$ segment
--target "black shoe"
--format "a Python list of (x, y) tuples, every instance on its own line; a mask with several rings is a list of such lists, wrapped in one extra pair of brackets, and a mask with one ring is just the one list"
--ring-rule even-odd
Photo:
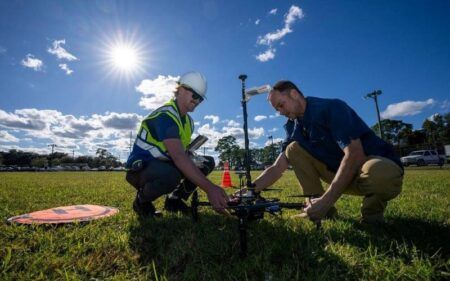
[(186, 203), (183, 202), (182, 199), (174, 199), (167, 197), (165, 201), (164, 208), (169, 212), (181, 212), (184, 214), (188, 214), (190, 211), (190, 207), (187, 206)]
[(151, 202), (143, 204), (138, 202), (138, 198), (136, 198), (133, 203), (133, 210), (141, 217), (158, 217), (162, 216), (162, 213), (161, 212), (156, 210), (154, 206)]

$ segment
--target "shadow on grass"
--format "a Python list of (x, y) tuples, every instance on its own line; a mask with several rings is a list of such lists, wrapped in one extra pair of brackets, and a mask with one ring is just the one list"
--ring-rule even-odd
[(293, 229), (282, 220), (271, 222), (264, 220), (255, 221), (248, 224), (248, 253), (246, 258), (240, 258), (239, 251), (239, 236), (236, 218), (225, 218), (215, 214), (201, 213), (199, 222), (193, 222), (192, 218), (188, 217), (169, 215), (162, 218), (153, 219), (132, 223), (130, 227), (130, 247), (139, 254), (139, 263), (148, 271), (149, 277), (156, 277), (152, 267), (154, 263), (158, 276), (164, 276), (169, 280), (332, 280), (341, 279), (352, 280), (357, 279), (350, 267), (341, 258), (324, 249), (324, 236), (313, 230), (307, 232), (301, 229)]
[(442, 223), (420, 220), (422, 219), (403, 217), (390, 218), (387, 223), (380, 225), (372, 225), (362, 224), (354, 220), (348, 219), (343, 219), (353, 224), (355, 228), (362, 231), (355, 231), (347, 230), (345, 234), (336, 229), (331, 229), (329, 232), (331, 240), (336, 240), (343, 241), (361, 248), (368, 248), (370, 244), (387, 255), (404, 259), (407, 262), (413, 255), (405, 253), (405, 249), (402, 245), (410, 249), (416, 249), (429, 258), (447, 260), (450, 258), (450, 254), (448, 244), (448, 240), (450, 236), (450, 227)]

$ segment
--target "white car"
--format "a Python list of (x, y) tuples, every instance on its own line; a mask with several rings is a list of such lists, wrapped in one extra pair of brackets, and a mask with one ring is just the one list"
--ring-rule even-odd
[(408, 156), (402, 157), (401, 156), (401, 161), (404, 166), (415, 165), (419, 166), (423, 166), (431, 164), (436, 164), (440, 166), (444, 164), (445, 160), (446, 159), (438, 155), (436, 151), (432, 150), (418, 150), (420, 151), (415, 151), (411, 152)]

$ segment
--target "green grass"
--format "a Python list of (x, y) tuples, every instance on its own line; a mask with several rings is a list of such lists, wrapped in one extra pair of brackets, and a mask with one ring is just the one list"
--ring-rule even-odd
[[(316, 230), (314, 224), (309, 221), (289, 218), (295, 211), (286, 209), (281, 217), (266, 216), (263, 220), (250, 223), (249, 228), (248, 256), (244, 259), (239, 259), (239, 245), (236, 219), (223, 217), (206, 208), (200, 210), (200, 222), (194, 223), (190, 217), (165, 213), (162, 219), (139, 221), (130, 206), (136, 191), (125, 182), (123, 172), (0, 173), (0, 280), (379, 280), (437, 280), (450, 278), (450, 207), (450, 169), (406, 169), (403, 193), (389, 204), (386, 214), (387, 224), (381, 227), (369, 227), (358, 223), (361, 197), (343, 196), (337, 205), (340, 215), (338, 221), (324, 221), (322, 230)], [(58, 226), (38, 226), (10, 225), (5, 222), (8, 217), (51, 207), (75, 204), (95, 204), (112, 206), (121, 209), (118, 215), (93, 222)], [(284, 190), (265, 193), (267, 197), (277, 197), (285, 201), (296, 201), (286, 196), (300, 193), (293, 173), (289, 171), (275, 186)], [(214, 172), (209, 178), (219, 184), (221, 177), (221, 172)], [(158, 199), (156, 206), (162, 208), (163, 200)], [(234, 185), (238, 183), (236, 176), (232, 175)]]

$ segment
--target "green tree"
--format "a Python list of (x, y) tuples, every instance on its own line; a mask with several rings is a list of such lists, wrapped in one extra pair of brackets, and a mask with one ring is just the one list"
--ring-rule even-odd
[(226, 161), (230, 161), (230, 168), (236, 161), (239, 154), (238, 149), (239, 151), (239, 147), (236, 142), (236, 138), (232, 136), (227, 136), (220, 138), (216, 147), (215, 146), (215, 151), (219, 152), (219, 158), (222, 163)]
[(42, 168), (48, 166), (48, 159), (45, 157), (40, 156), (42, 157), (37, 157), (32, 159), (31, 162), (31, 166), (36, 167)]
[(427, 119), (423, 121), (422, 127), (426, 135), (426, 139), (427, 143), (432, 144), (435, 146), (436, 146), (436, 140), (437, 128), (438, 128), (436, 123)]
[(444, 130), (443, 143), (446, 144), (450, 144), (450, 112), (449, 112), (445, 114), (444, 113), (443, 117), (445, 129)]
[[(408, 131), (412, 130), (412, 124), (404, 123), (403, 121), (399, 120), (385, 119), (381, 120), (381, 125), (383, 129), (384, 139), (386, 141), (390, 142), (391, 144), (395, 144), (399, 145), (400, 141), (401, 140), (399, 136), (403, 136)], [(379, 127), (378, 123), (371, 127), (374, 132), (378, 132), (379, 131)], [(400, 133), (403, 131), (405, 133)]]
[(447, 143), (448, 139), (447, 138), (447, 134), (448, 122), (446, 125), (445, 117), (440, 114), (435, 114), (432, 119), (432, 120), (436, 125), (435, 139), (436, 141), (439, 145), (443, 145)]
[(31, 162), (32, 159), (38, 155), (35, 153), (21, 151), (13, 149), (3, 155), (4, 159), (4, 164), (7, 165), (28, 166), (30, 166)]

